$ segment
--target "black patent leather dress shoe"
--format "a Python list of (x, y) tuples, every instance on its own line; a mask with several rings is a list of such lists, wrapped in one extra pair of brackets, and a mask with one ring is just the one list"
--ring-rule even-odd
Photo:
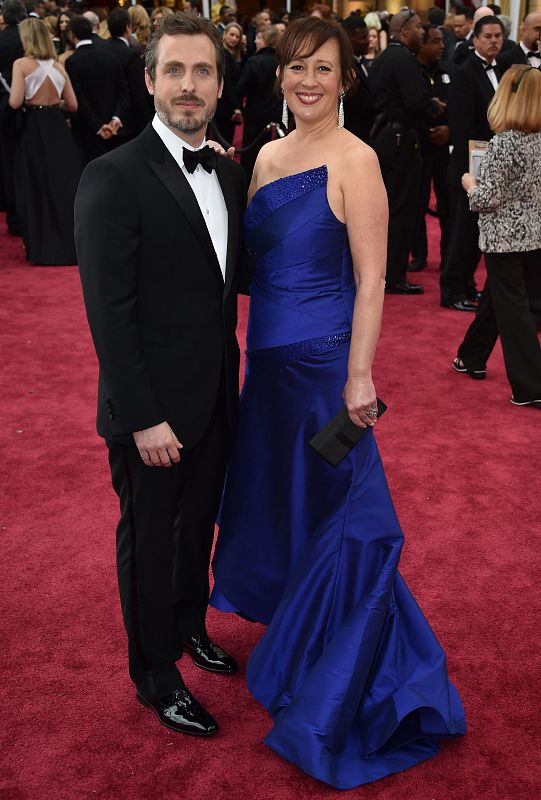
[(391, 294), (401, 294), (405, 295), (420, 294), (424, 294), (424, 289), (422, 285), (418, 284), (413, 284), (407, 281), (402, 281), (400, 282), (386, 285), (385, 292)]
[(413, 258), (407, 267), (408, 272), (418, 272), (424, 270), (427, 266), (426, 260), (418, 258)]
[(238, 664), (233, 657), (229, 655), (213, 642), (206, 635), (200, 635), (187, 638), (183, 640), (183, 647), (185, 652), (189, 654), (195, 665), (208, 671), (226, 674), (232, 674), (238, 670)]
[(150, 708), (154, 711), (160, 723), (166, 727), (180, 733), (202, 737), (212, 735), (218, 731), (218, 725), (216, 721), (199, 703), (185, 687), (157, 699), (147, 699), (137, 690), (136, 697), (143, 706)]
[(474, 303), (468, 299), (464, 299), (453, 303), (441, 303), (442, 307), (454, 310), (460, 311), (473, 312), (477, 312), (478, 306)]

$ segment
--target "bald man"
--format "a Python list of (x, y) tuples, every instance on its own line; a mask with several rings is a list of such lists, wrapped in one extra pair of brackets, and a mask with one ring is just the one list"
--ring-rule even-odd
[(517, 64), (525, 64), (540, 69), (541, 67), (540, 47), (541, 29), (541, 10), (527, 14), (520, 27), (520, 43), (505, 53), (501, 53), (497, 60), (503, 73), (511, 66)]

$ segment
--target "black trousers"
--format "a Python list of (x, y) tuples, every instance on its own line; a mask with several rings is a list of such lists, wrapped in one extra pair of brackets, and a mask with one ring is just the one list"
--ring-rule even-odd
[(1, 166), (0, 170), (3, 183), (3, 195), (7, 227), (10, 232), (20, 234), (23, 225), (17, 215), (16, 202), (14, 169), (17, 137), (17, 114), (21, 113), (12, 110), (8, 105), (9, 95), (6, 93), (0, 96), (0, 158)]
[(107, 441), (113, 486), (120, 499), (121, 516), (117, 529), (117, 573), (123, 617), (128, 637), (129, 672), (136, 685), (146, 697), (158, 697), (184, 685), (175, 663), (182, 655), (182, 637), (204, 633), (209, 593), (208, 572), (216, 517), (221, 497), (231, 437), (227, 423), (225, 391), (221, 389), (211, 422), (202, 440), (190, 451), (182, 450), (180, 463), (168, 468), (145, 466), (135, 445), (126, 446)]
[(526, 281), (529, 274), (541, 271), (541, 250), (522, 253), (486, 253), (487, 281), (477, 313), (458, 351), (458, 355), (469, 369), (484, 369), (499, 335), (501, 342), (507, 376), (515, 399), (522, 402), (541, 398), (541, 350), (533, 318), (530, 311), (526, 287)]
[(466, 299), (476, 299), (476, 288), (474, 278), (475, 271), (480, 261), (481, 253), (479, 246), (478, 214), (469, 211), (469, 201), (466, 193), (461, 187), (449, 186), (451, 238), (447, 256), (443, 263), (440, 279), (441, 302), (445, 305)]
[(436, 199), (436, 207), (440, 228), (440, 247), (441, 267), (447, 255), (451, 232), (450, 221), (449, 189), (446, 180), (449, 158), (448, 148), (428, 145), (421, 147), (422, 168), (419, 193), (411, 252), (413, 258), (426, 262), (428, 254), (428, 247), (426, 227), (426, 214), (429, 208), (432, 183)]
[(387, 191), (389, 206), (389, 223), (386, 279), (389, 284), (395, 284), (406, 280), (406, 269), (411, 248), (419, 190), (422, 165), (417, 138), (412, 130), (405, 129), (399, 131), (387, 125), (376, 136), (373, 146), (378, 156), (384, 182)]

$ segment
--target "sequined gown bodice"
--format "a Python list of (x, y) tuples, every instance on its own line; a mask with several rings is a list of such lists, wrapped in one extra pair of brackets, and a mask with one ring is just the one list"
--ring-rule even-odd
[(327, 201), (327, 167), (320, 167), (280, 179), (264, 186), (255, 195), (245, 215), (246, 242), (254, 263), (254, 274), (250, 292), (251, 301), (247, 341), (248, 350), (258, 350), (321, 337), (328, 337), (350, 331), (355, 293), (351, 254), (345, 225), (336, 218)]

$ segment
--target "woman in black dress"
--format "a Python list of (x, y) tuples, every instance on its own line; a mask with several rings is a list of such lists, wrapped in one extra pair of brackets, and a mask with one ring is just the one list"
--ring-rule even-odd
[(20, 23), (19, 29), (25, 55), (14, 62), (9, 104), (13, 109), (20, 109), (20, 131), (17, 142), (15, 173), (17, 212), (21, 222), (27, 259), (31, 264), (48, 265), (76, 264), (76, 257), (73, 232), (73, 205), (81, 170), (80, 161), (63, 112), (77, 111), (77, 101), (70, 81), (62, 65), (58, 63), (51, 38), (44, 22), (36, 18), (29, 18)]
[(226, 63), (224, 78), (224, 85), (222, 95), (218, 102), (217, 108), (214, 120), (214, 124), (221, 138), (230, 144), (233, 142), (235, 127), (243, 120), (234, 113), (237, 105), (236, 87), (240, 78), (245, 59), (245, 46), (243, 42), (243, 32), (241, 27), (238, 23), (234, 22), (227, 25), (223, 34), (223, 40)]

